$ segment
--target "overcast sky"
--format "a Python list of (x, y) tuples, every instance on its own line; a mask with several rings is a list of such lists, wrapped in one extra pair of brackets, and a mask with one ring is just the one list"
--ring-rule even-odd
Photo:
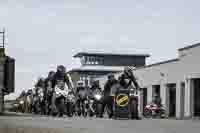
[(133, 52), (146, 53), (152, 54), (148, 60), (148, 64), (177, 57), (177, 49), (189, 45), (200, 42), (200, 9), (198, 0), (0, 0), (0, 27), (5, 27), (8, 45), (6, 46), (8, 55), (16, 58), (16, 89), (18, 93), (21, 88), (28, 88), (32, 87), (37, 77), (41, 75), (46, 76), (49, 70), (55, 69), (57, 64), (64, 64), (68, 69), (79, 66), (79, 63), (71, 57), (78, 51), (91, 50), (99, 49), (109, 51), (115, 50), (119, 51), (132, 50)]

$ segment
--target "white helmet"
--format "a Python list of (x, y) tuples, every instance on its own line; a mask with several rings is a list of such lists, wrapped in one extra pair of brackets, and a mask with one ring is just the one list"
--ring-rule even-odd
[(133, 70), (134, 69), (130, 66), (126, 66), (124, 69), (124, 72), (129, 72)]
[(77, 87), (84, 87), (85, 86), (84, 81), (77, 81)]

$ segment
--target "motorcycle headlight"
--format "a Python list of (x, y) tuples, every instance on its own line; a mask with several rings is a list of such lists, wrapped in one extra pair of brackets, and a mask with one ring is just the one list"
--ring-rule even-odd
[(20, 101), (20, 104), (24, 104), (24, 101)]
[(42, 98), (44, 95), (43, 93), (40, 94)]
[(17, 107), (18, 107), (18, 104), (15, 103), (14, 106)]
[(101, 99), (101, 95), (98, 94), (94, 96), (96, 98), (94, 99), (100, 100)]
[(56, 92), (56, 95), (59, 95), (59, 92)]
[(134, 93), (131, 93), (128, 95), (133, 96), (134, 96)]

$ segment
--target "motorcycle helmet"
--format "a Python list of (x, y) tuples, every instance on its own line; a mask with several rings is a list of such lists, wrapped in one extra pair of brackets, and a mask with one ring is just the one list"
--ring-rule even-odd
[(58, 67), (57, 65), (57, 72), (62, 73), (66, 73), (66, 69), (63, 65), (59, 65)]
[(27, 92), (28, 95), (31, 95), (32, 93), (32, 89), (29, 89)]
[(77, 87), (84, 87), (84, 81), (77, 81)]
[(95, 86), (93, 87), (99, 87), (99, 80), (95, 80), (97, 81), (94, 81), (93, 85)]
[(26, 93), (24, 89), (21, 93), (21, 96), (25, 96)]
[(130, 76), (132, 75), (132, 68), (129, 66), (128, 66), (124, 68), (124, 74)]
[(39, 77), (37, 82), (36, 87), (43, 87), (45, 83), (45, 78), (41, 77)]
[(129, 66), (127, 66), (124, 68), (124, 72), (127, 73), (131, 72), (132, 70), (133, 69)]
[(112, 80), (114, 78), (114, 74), (109, 74), (108, 76), (108, 80)]
[(48, 74), (48, 78), (53, 78), (56, 72), (54, 71), (50, 71)]

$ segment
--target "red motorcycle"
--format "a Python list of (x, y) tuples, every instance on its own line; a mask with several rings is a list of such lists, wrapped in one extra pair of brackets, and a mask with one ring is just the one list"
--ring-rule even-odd
[(164, 105), (158, 106), (157, 104), (151, 103), (149, 104), (147, 104), (144, 109), (144, 114), (143, 114), (145, 118), (167, 118), (168, 117), (166, 107), (162, 106)]

